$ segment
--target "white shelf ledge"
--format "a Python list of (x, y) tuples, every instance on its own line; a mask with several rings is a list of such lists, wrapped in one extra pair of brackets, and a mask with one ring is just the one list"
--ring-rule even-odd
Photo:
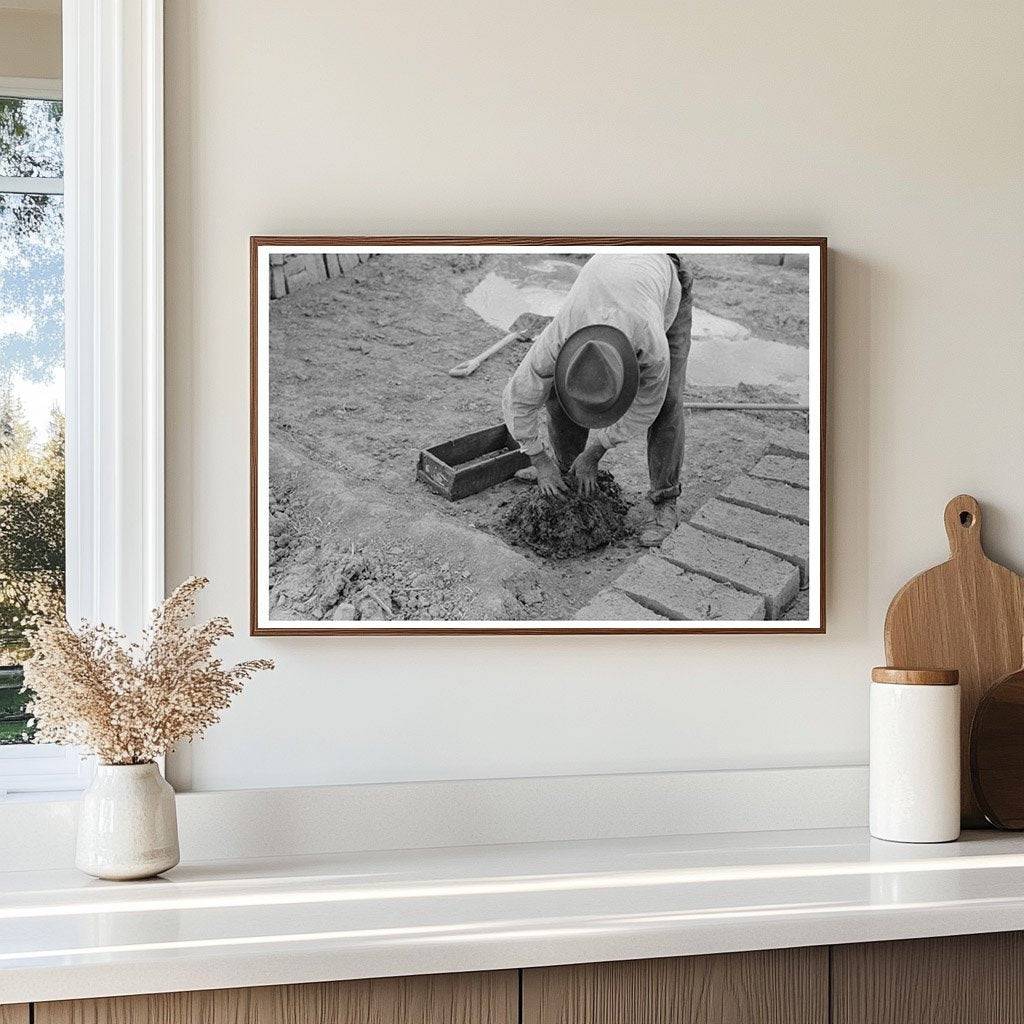
[(92, 881), (71, 870), (0, 873), (0, 1003), (519, 967), (1024, 929), (1024, 837), (993, 833), (968, 833), (959, 844), (903, 846), (870, 840), (862, 829), (826, 830), (534, 843), (188, 864), (155, 881), (127, 885)]

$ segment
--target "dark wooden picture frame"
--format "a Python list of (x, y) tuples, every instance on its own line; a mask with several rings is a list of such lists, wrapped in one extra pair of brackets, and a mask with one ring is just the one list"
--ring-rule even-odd
[[(675, 236), (631, 237), (577, 236), (313, 236), (264, 235), (250, 237), (250, 633), (254, 636), (436, 635), (683, 634), (824, 634), (826, 630), (826, 499), (827, 365), (827, 239), (823, 237), (697, 237)], [(451, 247), (542, 246), (565, 247), (654, 246), (668, 249), (692, 247), (748, 247), (769, 250), (790, 247), (816, 249), (818, 253), (818, 411), (818, 479), (810, 479), (812, 515), (816, 512), (817, 536), (810, 535), (811, 558), (817, 556), (816, 605), (809, 608), (807, 624), (778, 620), (770, 625), (714, 625), (713, 621), (679, 620), (668, 625), (610, 622), (606, 625), (579, 625), (570, 620), (557, 625), (498, 620), (493, 625), (452, 621), (437, 622), (342, 626), (326, 622), (312, 626), (294, 626), (286, 620), (271, 624), (259, 621), (259, 591), (262, 584), (259, 569), (259, 527), (260, 417), (266, 412), (260, 408), (260, 250), (265, 247), (348, 247), (365, 248), (437, 245)], [(809, 346), (813, 366), (813, 337)]]

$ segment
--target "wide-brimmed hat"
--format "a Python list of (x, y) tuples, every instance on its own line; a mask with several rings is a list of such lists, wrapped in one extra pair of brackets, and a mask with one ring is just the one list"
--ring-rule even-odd
[(590, 429), (606, 427), (620, 419), (636, 398), (639, 382), (639, 369), (637, 357), (627, 337), (619, 330), (607, 324), (595, 324), (578, 329), (566, 341), (556, 359), (554, 384), (559, 401), (569, 418), (579, 425)]

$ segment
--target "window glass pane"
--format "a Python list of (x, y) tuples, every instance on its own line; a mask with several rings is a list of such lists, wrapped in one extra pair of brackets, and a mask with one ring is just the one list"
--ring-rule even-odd
[(63, 178), (62, 103), (58, 101), (0, 97), (0, 176), (15, 177), (38, 177)]
[(24, 628), (27, 617), (46, 610), (63, 610), (65, 550), (64, 545), (63, 196), (0, 193), (0, 743), (17, 743), (31, 737), (18, 664), (29, 654)]

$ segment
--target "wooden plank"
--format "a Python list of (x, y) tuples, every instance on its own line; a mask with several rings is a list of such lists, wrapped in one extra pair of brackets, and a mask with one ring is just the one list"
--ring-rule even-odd
[(510, 447), (518, 447), (511, 437), (505, 424), (499, 424), (433, 446), (425, 450), (440, 460), (453, 467), (466, 463), (483, 455)]
[(308, 273), (305, 268), (300, 268), (293, 271), (288, 267), (284, 267), (287, 284), (287, 290), (289, 294), (301, 290), (314, 282)]
[(655, 555), (643, 555), (637, 563), (614, 581), (614, 586), (636, 602), (669, 619), (684, 621), (750, 621), (763, 620), (765, 616), (765, 601), (761, 596), (742, 592), (728, 585), (698, 574), (688, 572)]
[(772, 515), (779, 515), (805, 525), (809, 524), (809, 491), (774, 481), (763, 480), (747, 476), (738, 476), (718, 496), (723, 500)]
[(490, 453), (465, 466), (450, 467), (438, 459), (430, 451), (421, 451), (417, 467), (417, 478), (438, 493), (452, 501), (459, 500), (512, 478), (518, 470), (525, 468), (530, 464), (529, 458), (519, 450)]
[(0, 1024), (29, 1024), (30, 1018), (28, 1004), (8, 1004), (6, 1005), (0, 1005)]
[[(300, 985), (294, 985), (40, 1003), (35, 1006), (35, 1024), (516, 1024), (518, 1013), (518, 980), (516, 971), (501, 971)], [(20, 1019), (9, 1024), (24, 1024)]]
[(446, 497), (451, 497), (451, 490), (455, 475), (453, 469), (428, 451), (421, 451), (418, 462), (417, 471), (417, 478), (439, 493)]
[(451, 494), (452, 500), (457, 500), (482, 491), (512, 478), (516, 472), (530, 465), (530, 458), (517, 448), (512, 451), (497, 452), (477, 460), (472, 465), (456, 467), (455, 478), (452, 485)]
[(769, 515), (730, 503), (712, 499), (700, 508), (690, 521), (693, 525), (718, 536), (737, 541), (768, 552), (793, 563), (800, 568), (802, 582), (806, 583), (808, 576), (809, 552), (809, 528), (791, 520)]
[(328, 279), (328, 275), (324, 255), (325, 254), (319, 253), (304, 254), (303, 261), (307, 271), (314, 282), (321, 283)]
[(283, 267), (272, 267), (270, 270), (270, 295), (272, 299), (280, 298), (287, 294), (286, 280)]
[(688, 524), (681, 524), (660, 547), (661, 556), (685, 569), (731, 585), (751, 593), (759, 594), (765, 599), (767, 618), (777, 619), (795, 597), (799, 588), (799, 569), (791, 563), (761, 550), (696, 529)]
[(828, 959), (826, 947), (816, 947), (532, 969), (523, 972), (523, 1024), (826, 1024), (828, 1017)]
[(833, 946), (832, 951), (832, 1024), (1024, 1024), (1024, 933), (993, 933), (989, 934)]

